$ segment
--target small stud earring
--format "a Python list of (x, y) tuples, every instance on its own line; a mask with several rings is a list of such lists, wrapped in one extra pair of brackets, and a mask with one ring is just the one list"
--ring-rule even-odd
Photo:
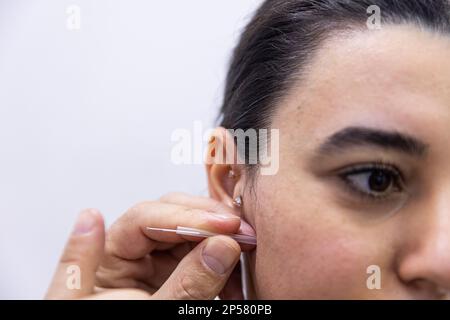
[(231, 169), (230, 169), (228, 173), (228, 177), (231, 178), (235, 178), (236, 176), (235, 172)]
[(241, 196), (237, 196), (235, 199), (234, 197), (233, 204), (234, 205), (237, 207), (241, 207), (242, 205), (242, 200)]

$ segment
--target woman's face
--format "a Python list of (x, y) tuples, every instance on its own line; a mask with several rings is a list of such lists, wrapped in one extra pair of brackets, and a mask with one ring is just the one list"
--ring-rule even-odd
[[(290, 91), (284, 102), (278, 106), (271, 126), (280, 132), (280, 166), (277, 174), (269, 176), (258, 175), (252, 191), (247, 187), (243, 195), (245, 217), (255, 229), (258, 236), (258, 247), (249, 257), (256, 298), (278, 299), (367, 298), (401, 299), (416, 298), (440, 298), (444, 290), (450, 289), (450, 38), (422, 31), (411, 26), (385, 26), (382, 30), (362, 31), (343, 37), (335, 37), (325, 43), (309, 66), (306, 78)], [(369, 289), (367, 283), (379, 276), (381, 289)], [(375, 273), (368, 266), (379, 266), (380, 274)]]

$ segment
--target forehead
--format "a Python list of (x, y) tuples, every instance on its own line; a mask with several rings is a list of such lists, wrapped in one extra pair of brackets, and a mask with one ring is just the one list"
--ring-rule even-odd
[(449, 132), (450, 124), (450, 37), (437, 34), (414, 27), (415, 26), (386, 26), (381, 30), (356, 31), (351, 34), (334, 37), (325, 42), (309, 66), (308, 73), (298, 85), (293, 87), (275, 115), (273, 126), (279, 128), (296, 126), (296, 134), (308, 135), (318, 139), (328, 133), (348, 125), (381, 126), (386, 129), (396, 129), (430, 138), (443, 131)]

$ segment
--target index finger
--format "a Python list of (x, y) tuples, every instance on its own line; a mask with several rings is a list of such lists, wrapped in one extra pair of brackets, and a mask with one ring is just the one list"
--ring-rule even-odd
[(107, 254), (111, 254), (120, 258), (130, 260), (140, 259), (155, 249), (158, 242), (177, 243), (188, 241), (185, 236), (181, 236), (174, 233), (160, 232), (147, 230), (147, 227), (163, 228), (174, 229), (178, 226), (184, 226), (193, 228), (204, 229), (212, 232), (223, 233), (235, 233), (239, 230), (240, 224), (240, 217), (227, 213), (220, 213), (210, 212), (200, 209), (194, 209), (189, 207), (173, 204), (157, 202), (144, 202), (133, 207), (113, 224), (107, 234), (106, 246), (105, 249)]

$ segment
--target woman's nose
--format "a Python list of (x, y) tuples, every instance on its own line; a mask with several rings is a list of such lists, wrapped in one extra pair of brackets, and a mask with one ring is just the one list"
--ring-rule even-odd
[(398, 260), (398, 273), (401, 280), (414, 288), (423, 290), (432, 291), (437, 295), (444, 293), (450, 292), (450, 186), (444, 190), (429, 197), (421, 203), (419, 212), (414, 212), (414, 217), (410, 218), (409, 228), (405, 228), (405, 236), (400, 256)]

